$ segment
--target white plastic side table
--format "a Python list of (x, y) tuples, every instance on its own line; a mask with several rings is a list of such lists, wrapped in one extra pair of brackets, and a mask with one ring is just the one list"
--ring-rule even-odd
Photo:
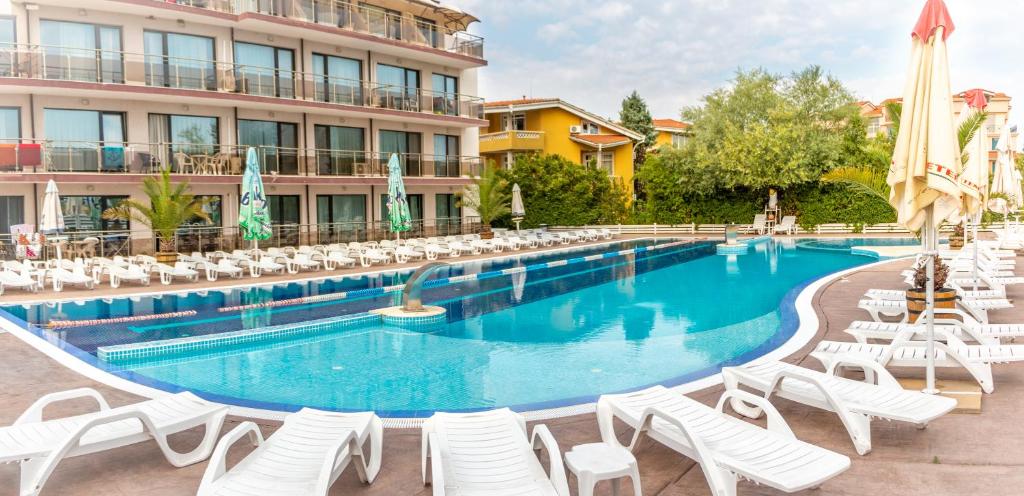
[(612, 485), (612, 495), (619, 496), (619, 479), (623, 477), (630, 477), (633, 484), (634, 496), (642, 495), (637, 463), (635, 458), (625, 447), (602, 443), (577, 445), (565, 454), (566, 466), (577, 476), (579, 496), (592, 496), (595, 486), (601, 481), (610, 480)]

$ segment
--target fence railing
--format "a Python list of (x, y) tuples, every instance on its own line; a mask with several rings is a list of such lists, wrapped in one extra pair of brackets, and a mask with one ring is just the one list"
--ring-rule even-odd
[(439, 115), (483, 119), (483, 99), (469, 95), (335, 77), (329, 75), (239, 64), (208, 59), (188, 58), (61, 46), (2, 44), (0, 48), (0, 77), (136, 85), (196, 90), (214, 93), (233, 93), (287, 99), (295, 99)]
[[(48, 238), (44, 246), (32, 247), (39, 250), (37, 258), (46, 259), (56, 257), (56, 245), (60, 244), (62, 258), (101, 256), (107, 257), (154, 253), (157, 249), (156, 238), (150, 234), (117, 229), (117, 231), (72, 231)], [(342, 222), (311, 224), (274, 224), (271, 238), (257, 242), (259, 247), (278, 247), (373, 241), (396, 238), (396, 234), (390, 231), (386, 220), (373, 222)], [(244, 240), (237, 226), (226, 227), (196, 225), (179, 228), (175, 240), (175, 250), (180, 253), (222, 251), (251, 248), (255, 243)], [(414, 220), (410, 230), (399, 234), (402, 239), (421, 237), (444, 236), (480, 233), (481, 225), (478, 217), (450, 217), (432, 219)], [(24, 257), (24, 250), (17, 250), (18, 240), (10, 234), (0, 234), (0, 259), (7, 260)]]
[[(665, 235), (691, 235), (724, 234), (728, 224), (703, 224), (690, 223), (684, 224), (605, 225), (567, 226), (553, 226), (549, 228), (555, 231), (588, 228), (608, 228), (618, 233), (644, 235), (648, 234)], [(810, 228), (798, 225), (794, 229), (794, 234), (805, 234), (809, 235), (822, 234), (911, 234), (907, 229), (897, 223), (857, 224), (830, 223), (817, 225)], [(756, 229), (750, 224), (735, 224), (739, 229), (740, 233), (749, 234), (756, 233)], [(944, 223), (940, 228), (940, 232), (947, 233), (953, 231), (954, 226)]]
[[(69, 172), (154, 174), (166, 169), (172, 173), (202, 176), (217, 175), (241, 175), (244, 171), (248, 145), (230, 145), (199, 143), (137, 143), (45, 140), (16, 140), (5, 142), (0, 139), (0, 172)], [(263, 174), (294, 176), (386, 176), (390, 153), (329, 149), (304, 149), (255, 145)], [(476, 156), (454, 156), (417, 153), (398, 154), (404, 175), (411, 177), (477, 177), (482, 170), (483, 158)]]
[(292, 19), (328, 26), (419, 46), (423, 46), (477, 58), (483, 58), (483, 38), (466, 32), (449, 29), (429, 20), (403, 15), (377, 7), (357, 4), (344, 0), (152, 0), (163, 2), (168, 1), (181, 5), (236, 14), (249, 12)]

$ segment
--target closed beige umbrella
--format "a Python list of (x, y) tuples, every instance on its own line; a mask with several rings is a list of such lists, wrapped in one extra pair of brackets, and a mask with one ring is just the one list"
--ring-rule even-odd
[(912, 33), (912, 54), (903, 96), (903, 109), (892, 162), (887, 181), (891, 187), (890, 202), (897, 212), (898, 222), (913, 232), (921, 232), (927, 257), (928, 273), (926, 318), (927, 336), (927, 360), (926, 393), (936, 393), (934, 371), (934, 255), (937, 250), (936, 219), (947, 219), (959, 215), (963, 205), (959, 174), (961, 170), (960, 155), (954, 123), (946, 41), (955, 28), (943, 0), (928, 0)]
[[(979, 262), (978, 227), (988, 199), (988, 189), (990, 168), (988, 157), (987, 137), (986, 133), (979, 130), (968, 144), (966, 151), (968, 159), (960, 176), (961, 189), (964, 195), (964, 220), (973, 219), (972, 225), (973, 253), (973, 279), (974, 289), (977, 290), (980, 284), (979, 273)], [(984, 111), (988, 103), (983, 90), (976, 89), (965, 92), (966, 109), (962, 112), (961, 123), (980, 112)]]

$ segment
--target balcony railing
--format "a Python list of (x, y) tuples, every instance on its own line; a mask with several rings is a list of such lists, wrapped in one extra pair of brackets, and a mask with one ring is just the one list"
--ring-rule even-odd
[(483, 59), (483, 38), (466, 32), (447, 29), (439, 26), (435, 23), (397, 14), (373, 6), (358, 5), (342, 0), (152, 0), (162, 2), (168, 2), (204, 9), (237, 14), (250, 12), (299, 20), (306, 22), (335, 27), (339, 29), (365, 34), (419, 46), (424, 46), (448, 52)]
[[(173, 173), (200, 176), (239, 175), (243, 173), (248, 146), (195, 143), (142, 143), (63, 141), (39, 141), (21, 140), (17, 142), (0, 142), (0, 172), (68, 172), (124, 174), (154, 174), (166, 169)], [(258, 153), (262, 174), (292, 176), (359, 177), (383, 177), (388, 175), (387, 164), (392, 154), (380, 152), (254, 146)], [(406, 177), (479, 177), (483, 163), (481, 157), (405, 153), (398, 156)]]
[(288, 99), (294, 99), (429, 114), (483, 119), (483, 99), (466, 95), (333, 77), (317, 74), (207, 60), (89, 49), (33, 45), (4, 45), (0, 50), (0, 77), (88, 82), (196, 90), (214, 93), (234, 93)]
[(481, 153), (489, 153), (505, 151), (520, 151), (539, 150), (544, 149), (545, 133), (540, 131), (503, 131), (485, 134), (480, 135), (480, 149)]

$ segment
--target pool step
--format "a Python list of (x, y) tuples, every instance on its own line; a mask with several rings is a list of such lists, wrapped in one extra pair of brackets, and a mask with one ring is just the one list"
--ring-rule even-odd
[(381, 316), (369, 313), (362, 313), (337, 317), (333, 317), (296, 324), (288, 324), (200, 336), (194, 336), (164, 340), (99, 347), (96, 354), (99, 359), (110, 363), (171, 355), (182, 353), (202, 351), (227, 346), (275, 340), (284, 337), (292, 337), (338, 330), (340, 328), (350, 328), (381, 324)]

